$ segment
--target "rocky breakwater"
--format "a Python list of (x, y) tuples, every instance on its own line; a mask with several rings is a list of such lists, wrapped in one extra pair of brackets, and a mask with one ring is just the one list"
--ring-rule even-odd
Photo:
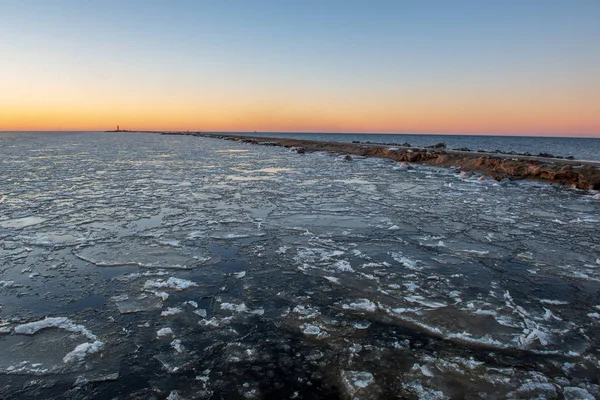
[(348, 154), (369, 157), (388, 158), (399, 162), (422, 163), (444, 167), (460, 168), (460, 170), (480, 173), (500, 181), (504, 179), (515, 180), (525, 179), (553, 183), (585, 190), (600, 190), (600, 163), (596, 162), (557, 158), (551, 158), (547, 156), (533, 156), (491, 153), (456, 150), (448, 150), (441, 146), (433, 146), (429, 148), (410, 147), (405, 145), (393, 145), (385, 144), (327, 142), (282, 138), (270, 138), (220, 134), (188, 133), (181, 133), (197, 136), (216, 138), (260, 145), (279, 146), (289, 148), (297, 153), (323, 151), (340, 154)]

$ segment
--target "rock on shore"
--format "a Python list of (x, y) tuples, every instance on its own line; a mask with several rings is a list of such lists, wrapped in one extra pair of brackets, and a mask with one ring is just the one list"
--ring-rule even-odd
[(286, 147), (299, 153), (321, 151), (343, 154), (343, 160), (351, 160), (351, 155), (386, 158), (392, 159), (399, 162), (422, 163), (445, 167), (457, 167), (464, 171), (478, 172), (498, 180), (508, 179), (513, 180), (525, 179), (553, 183), (586, 190), (600, 190), (600, 162), (586, 162), (569, 159), (490, 153), (448, 150), (441, 146), (425, 148), (358, 143), (325, 142), (284, 138), (262, 138), (246, 136), (219, 134), (187, 133), (164, 133), (168, 134), (183, 134), (223, 139), (255, 144)]

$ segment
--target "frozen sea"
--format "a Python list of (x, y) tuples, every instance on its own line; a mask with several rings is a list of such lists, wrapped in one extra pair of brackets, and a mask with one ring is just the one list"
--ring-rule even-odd
[(415, 165), (412, 170), (390, 160), (353, 158), (350, 162), (325, 153), (294, 154), (281, 147), (258, 146), (215, 139), (135, 133), (68, 133), (60, 134), (2, 134), (0, 142), (0, 399), (129, 399), (284, 399), (353, 398), (460, 399), (498, 398), (589, 399), (600, 397), (600, 202), (587, 193), (536, 183), (498, 182), (434, 167)]

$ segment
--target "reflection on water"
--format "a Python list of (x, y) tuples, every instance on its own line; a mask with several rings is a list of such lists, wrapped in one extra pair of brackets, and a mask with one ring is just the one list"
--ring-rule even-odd
[(11, 140), (12, 149), (0, 165), (3, 213), (0, 217), (0, 397), (7, 398), (421, 398), (592, 398), (600, 396), (598, 340), (600, 317), (600, 244), (597, 233), (600, 202), (587, 195), (551, 186), (481, 180), (476, 176), (462, 177), (451, 170), (419, 166), (412, 170), (394, 168), (397, 164), (385, 160), (359, 159), (342, 163), (327, 154), (294, 155), (281, 148), (253, 146), (218, 139), (132, 134), (35, 136), (30, 141)]

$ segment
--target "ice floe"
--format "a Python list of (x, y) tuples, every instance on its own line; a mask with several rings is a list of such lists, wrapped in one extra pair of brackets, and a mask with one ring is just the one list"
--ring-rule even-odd
[(77, 324), (65, 317), (47, 317), (45, 319), (15, 326), (13, 330), (15, 334), (28, 335), (34, 335), (43, 330), (53, 328), (65, 330), (74, 333), (79, 334), (92, 341), (79, 344), (73, 350), (66, 354), (63, 358), (64, 363), (69, 363), (82, 361), (87, 355), (96, 353), (104, 348), (104, 343), (96, 338), (98, 337), (82, 325)]
[(183, 291), (190, 288), (197, 287), (197, 283), (188, 280), (172, 277), (165, 280), (164, 279), (152, 280), (147, 280), (144, 285), (144, 289), (148, 290), (153, 289), (165, 289), (163, 288), (173, 289), (177, 291)]

